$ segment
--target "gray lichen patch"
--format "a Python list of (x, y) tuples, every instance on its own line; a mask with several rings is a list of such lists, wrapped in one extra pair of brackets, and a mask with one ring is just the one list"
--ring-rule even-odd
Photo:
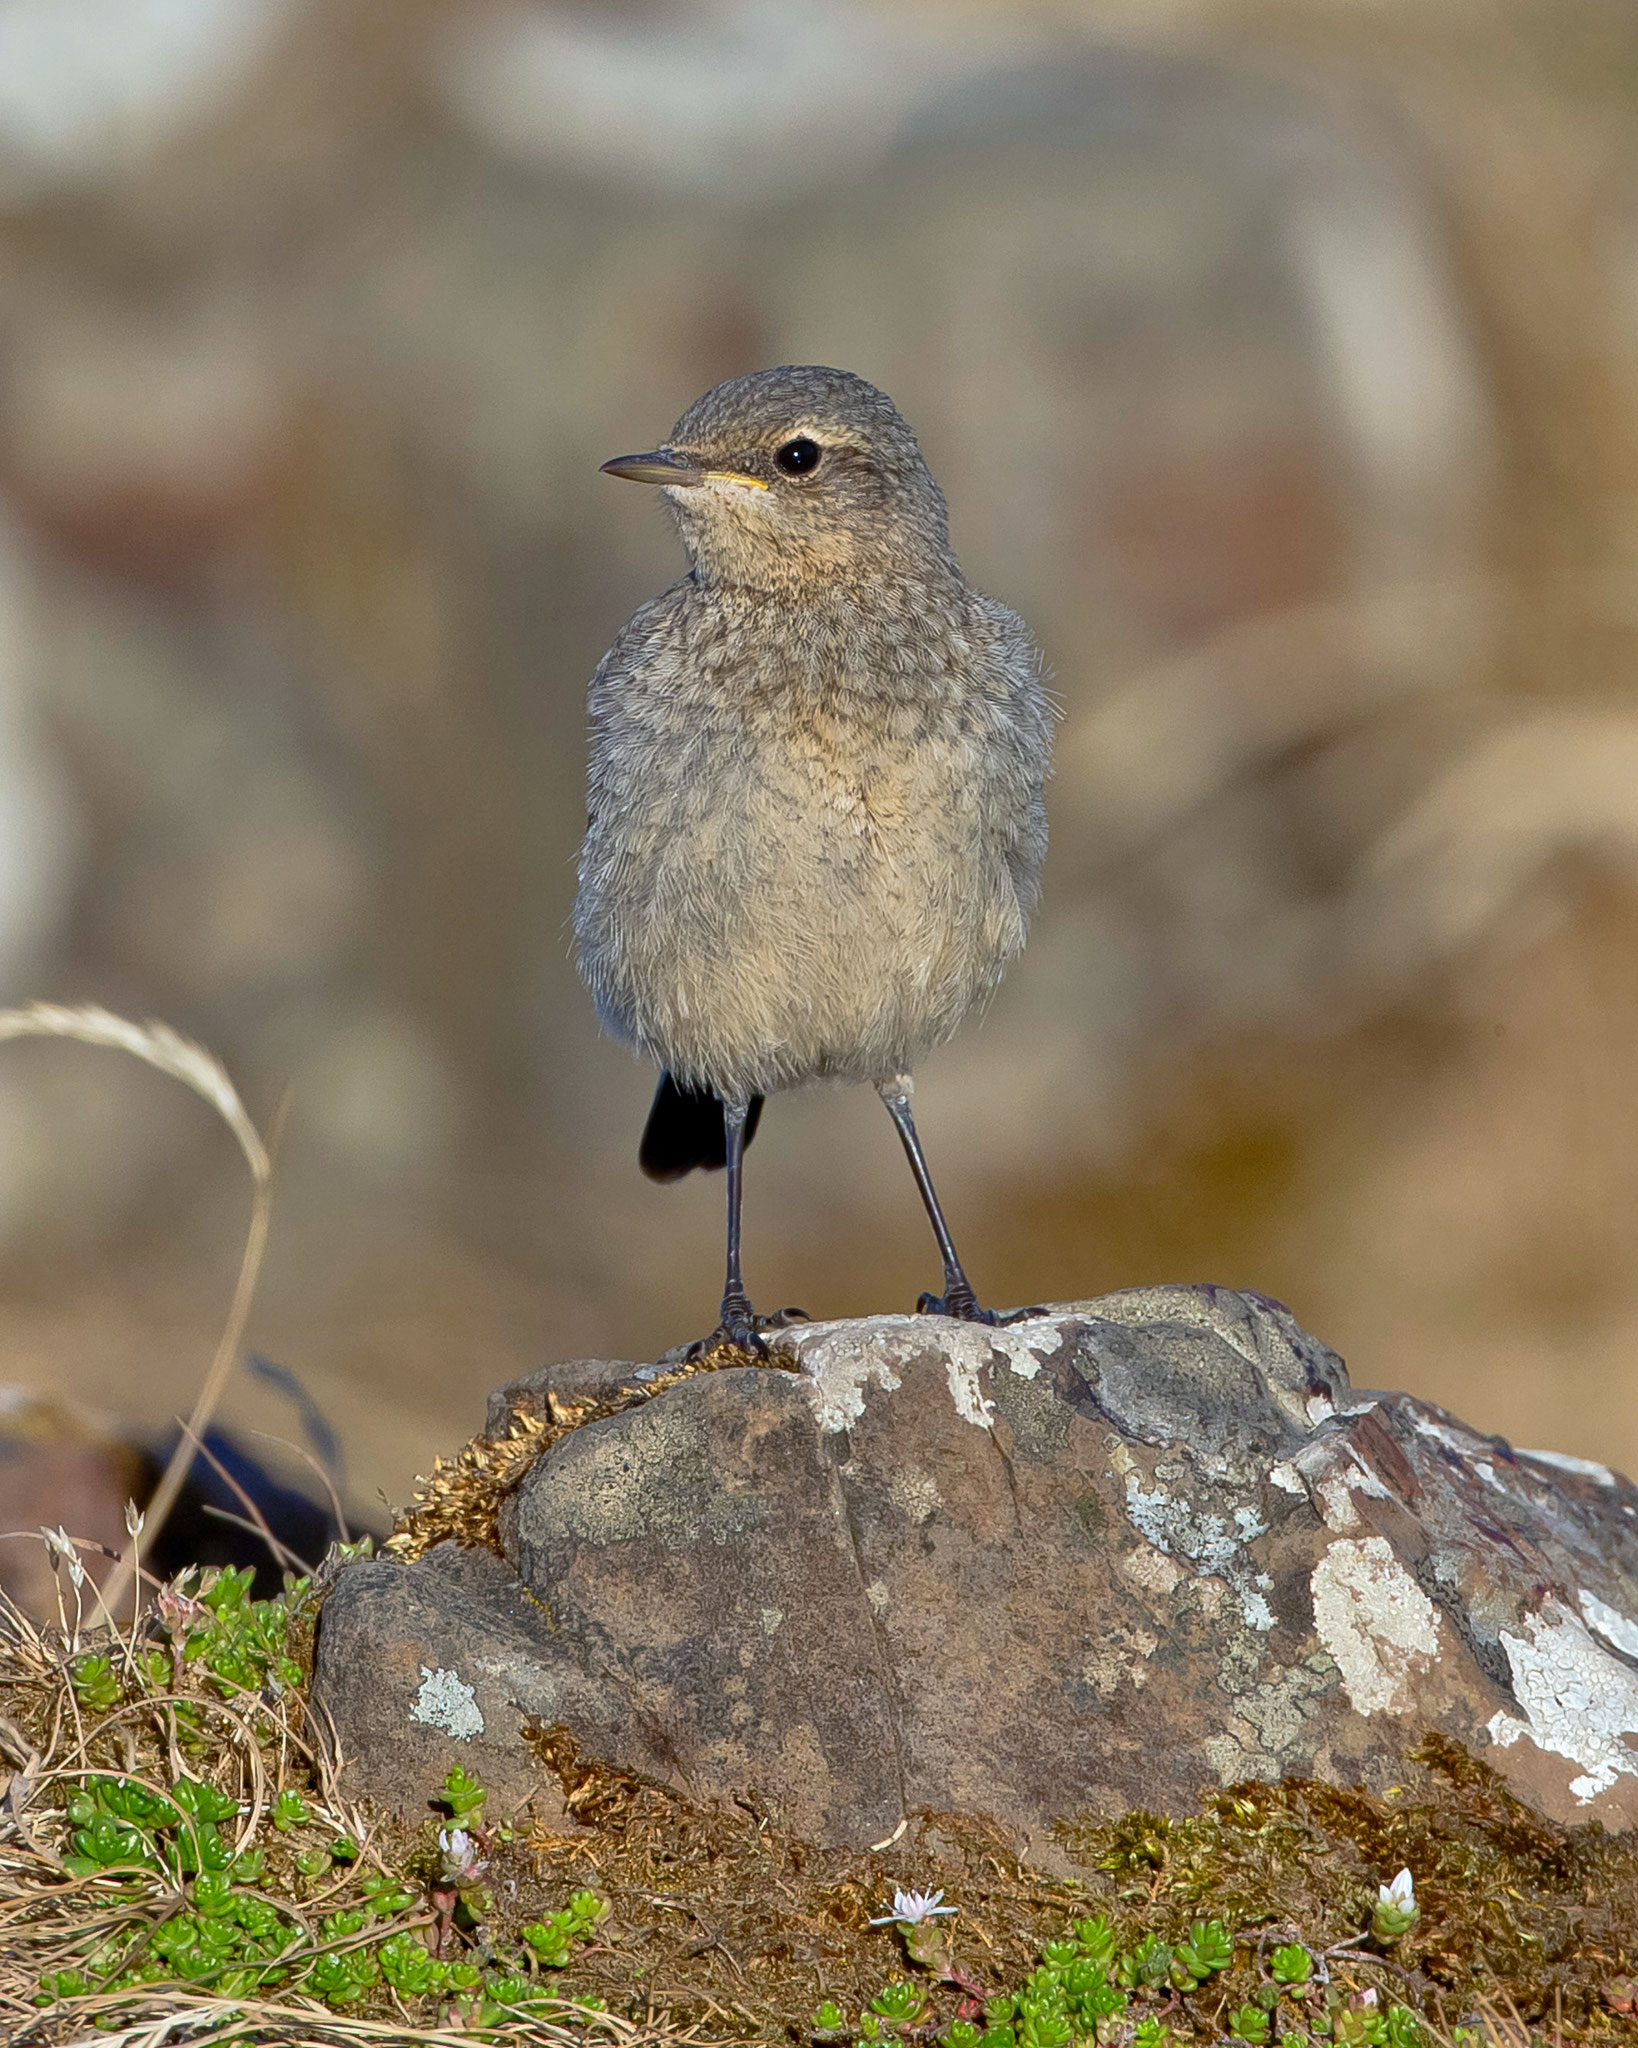
[(485, 1720), (477, 1702), (475, 1689), (460, 1678), (457, 1672), (443, 1667), (431, 1668), (421, 1665), (421, 1685), (409, 1710), (411, 1720), (440, 1730), (456, 1741), (467, 1742), (485, 1732)]

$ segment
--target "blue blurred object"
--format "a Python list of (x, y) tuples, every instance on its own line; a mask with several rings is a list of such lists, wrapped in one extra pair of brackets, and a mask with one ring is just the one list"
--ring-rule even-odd
[[(212, 1429), (205, 1434), (173, 1510), (144, 1559), (152, 1570), (167, 1577), (191, 1564), (253, 1567), (257, 1596), (266, 1597), (279, 1590), (285, 1570), (305, 1571), (317, 1566), (331, 1543), (364, 1533), (355, 1522), (340, 1527), (334, 1506), (280, 1480), (231, 1433)], [(335, 1432), (295, 1372), (254, 1353), (247, 1359), (252, 1374), (284, 1395), (296, 1409), (304, 1435), (337, 1500), (344, 1484), (344, 1458)], [(174, 1431), (167, 1441), (150, 1451), (145, 1495), (151, 1491), (180, 1438)]]
[[(339, 1534), (332, 1508), (279, 1481), (231, 1435), (208, 1431), (173, 1509), (143, 1561), (153, 1572), (168, 1578), (190, 1564), (254, 1567), (256, 1596), (265, 1598), (279, 1591), (285, 1570), (312, 1569)], [(156, 1481), (177, 1441), (178, 1432), (154, 1453), (151, 1484)], [(267, 1535), (254, 1525), (258, 1516), (266, 1526)]]
[(345, 1481), (345, 1459), (339, 1438), (302, 1382), (293, 1371), (259, 1354), (250, 1353), (246, 1361), (252, 1376), (273, 1387), (287, 1398), (296, 1409), (309, 1445), (338, 1495), (343, 1494)]

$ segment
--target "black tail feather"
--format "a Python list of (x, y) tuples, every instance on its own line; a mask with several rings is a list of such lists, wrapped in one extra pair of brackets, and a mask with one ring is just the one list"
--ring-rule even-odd
[[(661, 1183), (677, 1180), (696, 1168), (721, 1169), (726, 1165), (726, 1144), (722, 1101), (712, 1090), (683, 1088), (667, 1073), (662, 1073), (640, 1144), (639, 1165), (646, 1176)], [(745, 1143), (748, 1147), (755, 1134), (763, 1105), (762, 1096), (751, 1098), (745, 1130)]]

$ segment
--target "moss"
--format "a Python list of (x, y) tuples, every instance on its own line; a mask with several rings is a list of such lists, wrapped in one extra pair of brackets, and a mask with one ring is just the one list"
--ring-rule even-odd
[(1404, 1866), (1413, 1871), (1422, 1923), (1392, 1957), (1403, 1984), (1432, 2011), (1472, 2012), (1481, 2001), (1510, 2000), (1527, 2021), (1561, 2016), (1564, 2025), (1613, 2039), (1638, 2040), (1630, 2018), (1614, 2014), (1607, 1992), (1638, 1965), (1638, 1843), (1598, 1826), (1558, 1827), (1524, 1806), (1486, 1765), (1443, 1737), (1431, 1736), (1407, 1757), (1404, 1782), (1385, 1798), (1304, 1781), (1243, 1785), (1209, 1799), (1198, 1816), (1180, 1821), (1144, 1813), (1063, 1827), (1060, 1840), (1076, 1859), (1114, 1879), (1122, 1899), (1140, 1896), (1159, 1926), (1175, 1925), (1204, 1904), (1236, 1925), (1290, 1923), (1323, 1948), (1368, 1925), (1378, 1884)]
[[(648, 2039), (941, 2043), (943, 2048), (1157, 2048), (1327, 2039), (1338, 2048), (1424, 2048), (1491, 2013), (1517, 2013), (1488, 2032), (1527, 2048), (1531, 2024), (1560, 2041), (1638, 2048), (1638, 1840), (1543, 1821), (1455, 1744), (1430, 1738), (1406, 1761), (1404, 1783), (1384, 1798), (1305, 1782), (1239, 1785), (1183, 1820), (1139, 1812), (1067, 1823), (1057, 1832), (1063, 1875), (1023, 1865), (1004, 1829), (979, 1819), (919, 1813), (883, 1852), (821, 1851), (782, 1831), (755, 1796), (704, 1805), (585, 1756), (563, 1727), (530, 1727), (530, 1746), (562, 1788), (569, 1825), (512, 1834), (482, 1826), (483, 1788), (452, 1772), (445, 1802), (462, 1838), (355, 1818), (339, 1799), (321, 1747), (307, 1745), (295, 1653), (316, 1589), (293, 1583), (283, 1603), (254, 1603), (231, 1574), (189, 1593), (168, 1589), (146, 1642), (61, 1645), (19, 1636), (0, 1661), (17, 1738), (45, 1764), (23, 1806), (31, 1837), (3, 1855), (10, 1943), (0, 1994), (31, 2039), (57, 2039), (95, 2015), (157, 2016), (230, 1989), (260, 2039), (340, 2040), (345, 2029), (466, 2000), (475, 2019), (531, 2006), (536, 2039), (606, 2022)], [(1408, 1866), (1421, 1912), (1400, 1939), (1386, 1939), (1378, 1889)], [(940, 1891), (955, 1912), (916, 1924), (893, 1918), (896, 1893)], [(330, 2007), (321, 2027), (255, 2001), (294, 1993)], [(244, 1900), (230, 1944), (220, 1924)], [(225, 1819), (186, 1804), (209, 1796)]]
[[(583, 1957), (570, 1977), (620, 2010), (663, 2011), (672, 2022), (755, 2038), (812, 2036), (812, 2015), (832, 2005), (849, 2039), (886, 1985), (908, 1973), (924, 2000), (915, 2034), (946, 2029), (972, 2007), (959, 1984), (909, 1972), (901, 1934), (874, 1925), (897, 1889), (941, 1889), (960, 1912), (941, 1926), (959, 1975), (991, 1995), (1018, 1989), (1079, 1919), (1102, 1913), (1126, 1958), (1165, 1951), (1152, 2007), (1132, 2006), (1122, 2026), (1151, 2010), (1176, 2042), (1217, 2040), (1272, 2014), (1270, 2039), (1299, 2030), (1349, 2039), (1350, 2015), (1376, 2028), (1396, 2003), (1443, 2033), (1509, 2007), (1565, 2040), (1638, 2045), (1628, 1982), (1638, 1961), (1638, 1841), (1546, 1822), (1514, 1799), (1491, 1771), (1450, 1742), (1430, 1738), (1406, 1762), (1404, 1784), (1387, 1798), (1310, 1783), (1245, 1784), (1208, 1799), (1195, 1817), (1175, 1821), (1142, 1812), (1064, 1825), (1058, 1841), (1080, 1876), (1052, 1878), (1020, 1862), (1003, 1830), (976, 1820), (920, 1813), (888, 1852), (818, 1852), (775, 1829), (752, 1798), (736, 1806), (695, 1807), (663, 1788), (586, 1760), (564, 1729), (533, 1729), (530, 1740), (562, 1786), (574, 1829), (526, 1841), (549, 1885), (594, 1881), (613, 1903), (620, 1943)], [(1204, 1921), (1231, 1929), (1232, 1961), (1186, 1997), (1175, 1992), (1176, 1960)], [(1385, 1946), (1370, 1936), (1380, 1887), (1404, 1866), (1413, 1872), (1422, 1916), (1411, 1934)], [(1306, 1976), (1295, 1970), (1295, 1949), (1314, 1959)], [(1326, 1998), (1348, 2000), (1334, 2026)]]
[(502, 1555), (497, 1522), (502, 1505), (544, 1453), (572, 1431), (643, 1403), (698, 1373), (758, 1364), (749, 1354), (730, 1346), (719, 1346), (700, 1358), (683, 1364), (609, 1400), (566, 1403), (548, 1393), (545, 1416), (516, 1409), (498, 1437), (482, 1433), (469, 1441), (453, 1459), (436, 1458), (431, 1474), (416, 1481), (409, 1506), (400, 1513), (383, 1548), (388, 1554), (415, 1560), (442, 1541), (453, 1540), (468, 1548), (487, 1548)]

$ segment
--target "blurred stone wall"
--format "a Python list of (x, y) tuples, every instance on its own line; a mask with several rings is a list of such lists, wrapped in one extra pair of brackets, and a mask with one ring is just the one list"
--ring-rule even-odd
[[(222, 1054), (264, 1125), (284, 1102), (275, 1241), (253, 1341), (303, 1378), (348, 1445), (356, 1488), (391, 1493), (480, 1418), (483, 1393), (551, 1354), (648, 1355), (707, 1326), (718, 1287), (719, 1183), (652, 1189), (633, 1160), (651, 1078), (597, 1036), (565, 943), (582, 801), (584, 683), (615, 627), (680, 566), (660, 508), (595, 473), (605, 455), (655, 440), (710, 382), (771, 361), (838, 361), (890, 389), (923, 437), (970, 574), (1026, 612), (1064, 704), (1047, 899), (1027, 956), (986, 1017), (927, 1069), (917, 1105), (971, 1269), (988, 1297), (1022, 1301), (1159, 1279), (1215, 1279), (1274, 1292), (1349, 1355), (1356, 1381), (1406, 1385), (1528, 1443), (1638, 1464), (1638, 1153), (1634, 850), (1638, 843), (1638, 267), (1637, 33), (1617, 8), (1536, 6), (1400, 8), (847, 8), (829, 3), (570, 6), (511, 0), (196, 0), (191, 8), (0, 0), (0, 1000), (40, 994), (164, 1017)], [(109, 1054), (28, 1044), (0, 1061), (0, 1373), (157, 1427), (189, 1400), (224, 1306), (247, 1202), (231, 1147), (200, 1105)], [(934, 1263), (887, 1121), (858, 1093), (777, 1102), (751, 1159), (748, 1261), (756, 1298), (835, 1314), (910, 1304)], [(292, 1433), (273, 1396), (241, 1386), (240, 1424)]]

